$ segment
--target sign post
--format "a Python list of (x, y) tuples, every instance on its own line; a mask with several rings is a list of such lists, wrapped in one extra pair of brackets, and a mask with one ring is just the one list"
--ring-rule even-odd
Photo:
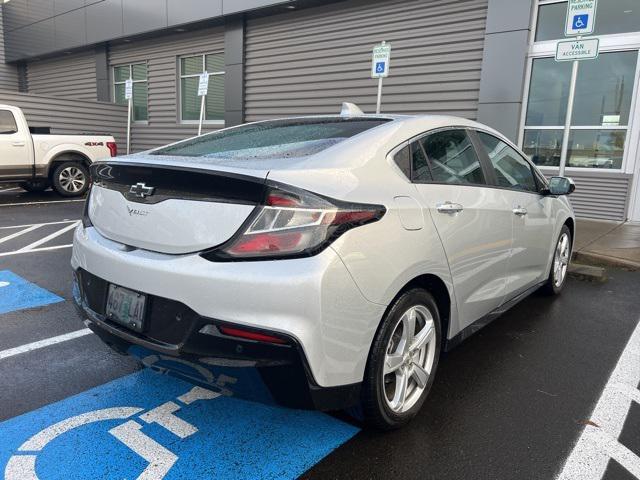
[(376, 114), (379, 114), (381, 109), (381, 101), (383, 78), (388, 76), (389, 72), (390, 60), (391, 45), (384, 41), (380, 44), (374, 46), (372, 54), (372, 59), (371, 78), (378, 78), (378, 86), (376, 108)]
[(599, 51), (599, 38), (593, 38), (581, 39), (582, 35), (594, 33), (597, 4), (597, 0), (568, 0), (565, 27), (565, 37), (576, 36), (575, 40), (567, 40), (557, 42), (555, 60), (559, 62), (566, 61), (572, 61), (572, 69), (568, 100), (568, 104), (566, 113), (559, 171), (560, 176), (564, 175), (566, 165), (571, 124), (573, 112), (573, 106), (575, 99), (575, 87), (577, 78), (579, 61), (597, 58)]
[(131, 125), (132, 117), (132, 109), (133, 87), (133, 82), (131, 78), (130, 78), (125, 81), (125, 99), (127, 100), (128, 104), (127, 132), (127, 156), (130, 152)]
[(205, 101), (207, 94), (208, 90), (209, 74), (205, 71), (199, 76), (198, 94), (201, 98), (201, 104), (200, 111), (198, 132), (198, 136), (200, 136), (202, 132), (202, 127), (204, 119), (205, 113)]

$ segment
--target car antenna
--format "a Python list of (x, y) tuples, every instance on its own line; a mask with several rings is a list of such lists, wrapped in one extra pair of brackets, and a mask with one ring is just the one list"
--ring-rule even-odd
[(363, 115), (364, 113), (358, 106), (353, 103), (347, 102), (343, 102), (342, 105), (341, 109), (340, 116), (352, 116)]

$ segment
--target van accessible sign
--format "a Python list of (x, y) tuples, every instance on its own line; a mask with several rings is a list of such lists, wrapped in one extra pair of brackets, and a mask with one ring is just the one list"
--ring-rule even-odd
[(573, 41), (561, 41), (557, 43), (555, 59), (557, 61), (569, 61), (593, 59), (597, 58), (598, 54), (599, 42), (599, 38), (589, 38)]
[(597, 0), (569, 0), (568, 3), (565, 27), (565, 36), (585, 35), (592, 34), (594, 30)]

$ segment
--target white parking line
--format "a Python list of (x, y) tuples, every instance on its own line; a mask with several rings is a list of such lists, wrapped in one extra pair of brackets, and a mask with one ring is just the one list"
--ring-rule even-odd
[(80, 202), (84, 202), (86, 199), (75, 199), (71, 200), (61, 200), (57, 201), (37, 202), (30, 202), (14, 203), (0, 204), (0, 207), (27, 206), (25, 205), (39, 205), (52, 204), (63, 203)]
[(37, 227), (50, 225), (65, 224), (80, 221), (76, 219), (72, 220), (66, 219), (65, 220), (59, 221), (42, 223), (32, 224), (17, 225), (7, 226), (0, 226), (0, 230), (7, 229), (12, 229), (32, 227), (32, 226)]
[(64, 220), (66, 221), (53, 222), (37, 224), (5, 227), (0, 227), (0, 229), (17, 228), (27, 227), (23, 229), (0, 239), (0, 244), (47, 225), (65, 225), (64, 227), (42, 238), (14, 251), (4, 252), (0, 253), (0, 257), (16, 255), (37, 252), (55, 250), (72, 247), (72, 244), (59, 245), (46, 247), (36, 248), (54, 239), (75, 228), (80, 222), (80, 220)]
[(599, 480), (604, 476), (609, 460), (614, 459), (630, 473), (640, 480), (640, 457), (621, 444), (618, 440), (633, 401), (640, 403), (640, 393), (637, 388), (640, 381), (640, 322), (635, 329), (604, 389), (589, 419), (589, 423), (585, 428), (559, 475), (557, 480)]
[(63, 249), (70, 248), (74, 245), (70, 244), (65, 245), (60, 245), (48, 247), (38, 248), (33, 249), (25, 251), (15, 251), (0, 253), (0, 257), (18, 255), (47, 251)]
[(18, 237), (29, 232), (34, 230), (40, 227), (40, 225), (34, 225), (29, 227), (12, 234), (2, 238), (0, 238), (0, 244)]
[(2, 351), (0, 351), (0, 360), (24, 353), (60, 343), (78, 338), (92, 333), (91, 329), (85, 328), (80, 330), (34, 342), (10, 349)]
[(24, 247), (16, 251), (16, 253), (21, 253), (26, 252), (32, 250), (41, 245), (75, 228), (81, 222), (78, 221), (66, 226), (59, 230)]

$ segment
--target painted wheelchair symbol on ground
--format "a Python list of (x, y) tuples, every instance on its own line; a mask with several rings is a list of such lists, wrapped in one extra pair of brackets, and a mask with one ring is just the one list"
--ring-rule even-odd
[(325, 414), (272, 407), (230, 398), (167, 376), (157, 374), (146, 369), (142, 371), (7, 421), (0, 423), (0, 465), (4, 465), (4, 480), (96, 479), (111, 478), (137, 480), (226, 478), (240, 479), (295, 478), (354, 435), (358, 429)]

